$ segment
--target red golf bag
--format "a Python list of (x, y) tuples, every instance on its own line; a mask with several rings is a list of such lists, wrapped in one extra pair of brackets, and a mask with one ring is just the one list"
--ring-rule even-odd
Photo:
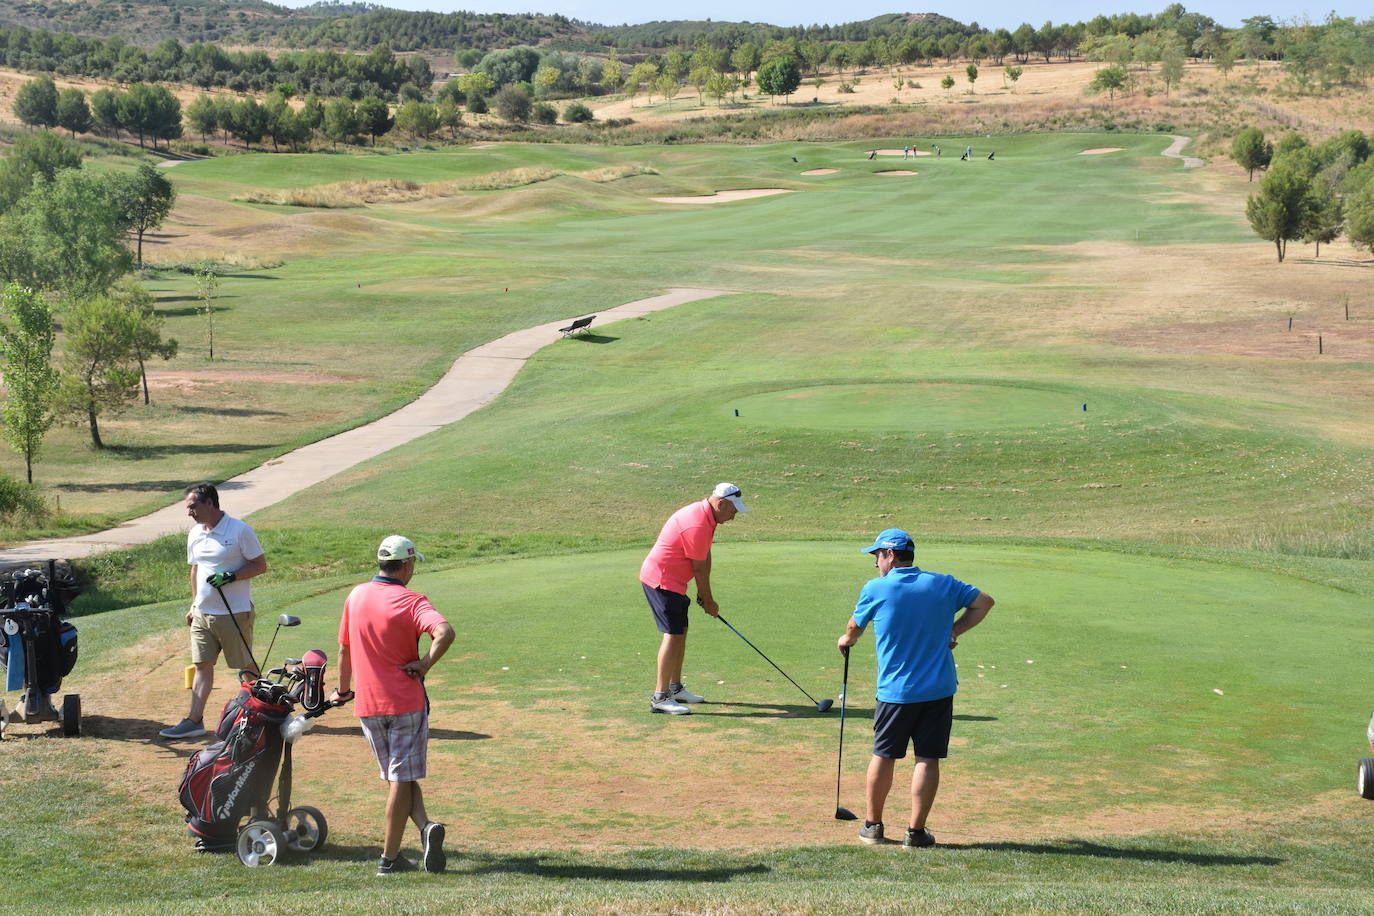
[(257, 819), (264, 817), (282, 753), (283, 741), (280, 727), (292, 711), (292, 702), (272, 702), (256, 694), (264, 693), (245, 683), (238, 695), (227, 704), (216, 731), (220, 740), (190, 757), (180, 784), (179, 797), (187, 812), (186, 819), (189, 832), (198, 839), (198, 845), (206, 849), (229, 849), (234, 845), (241, 821), (246, 817)]

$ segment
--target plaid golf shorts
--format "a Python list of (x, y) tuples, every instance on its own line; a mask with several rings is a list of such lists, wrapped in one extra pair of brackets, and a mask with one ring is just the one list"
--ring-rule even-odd
[(427, 711), (422, 709), (409, 714), (369, 716), (360, 718), (363, 731), (379, 764), (381, 780), (391, 782), (405, 782), (418, 780), (427, 776), (426, 761), (428, 730)]

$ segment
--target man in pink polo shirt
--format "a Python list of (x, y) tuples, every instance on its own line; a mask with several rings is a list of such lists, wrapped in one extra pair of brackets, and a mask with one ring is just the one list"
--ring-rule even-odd
[(681, 715), (691, 713), (689, 704), (704, 702), (704, 698), (689, 692), (682, 683), (682, 676), (690, 601), (686, 593), (689, 580), (696, 579), (698, 601), (709, 616), (719, 616), (719, 607), (712, 594), (710, 579), (712, 541), (717, 525), (733, 519), (737, 513), (746, 511), (739, 487), (723, 482), (716, 486), (709, 497), (681, 508), (668, 519), (641, 567), (640, 580), (662, 638), (657, 661), (657, 684), (650, 705), (651, 713)]
[[(356, 712), (379, 764), (382, 779), (389, 783), (382, 856), (378, 868), (378, 876), (416, 870), (414, 864), (399, 855), (407, 817), (421, 830), (424, 871), (442, 872), (447, 862), (443, 851), (444, 825), (428, 820), (419, 780), (426, 776), (429, 701), (422, 680), (455, 640), (455, 631), (423, 595), (408, 589), (417, 561), (424, 559), (409, 539), (395, 534), (384, 539), (378, 549), (379, 575), (353, 589), (344, 603), (338, 638), (340, 645), (339, 685), (332, 699), (347, 698), (356, 675)], [(420, 657), (418, 649), (420, 635), (428, 634), (432, 639), (426, 656)]]

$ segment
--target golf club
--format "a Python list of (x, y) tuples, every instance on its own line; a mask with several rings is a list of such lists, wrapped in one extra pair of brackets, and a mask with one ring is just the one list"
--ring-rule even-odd
[[(833, 699), (827, 699), (818, 701), (813, 697), (784, 671), (770, 659), (722, 616), (718, 614), (717, 618), (734, 632), (741, 639), (753, 649), (803, 693), (816, 707), (818, 712), (828, 711), (833, 705)], [(702, 603), (698, 597), (698, 604)]]
[(847, 684), (849, 661), (849, 654), (847, 650), (843, 653), (844, 657), (841, 699), (841, 708), (839, 726), (839, 751), (837, 765), (837, 779), (835, 819), (846, 821), (858, 820), (857, 816), (847, 808), (840, 806), (839, 802), (840, 798), (841, 775), (843, 756), (843, 736), (847, 695)]
[(235, 614), (220, 586), (213, 585), (229, 613), (232, 622), (239, 636), (253, 663), (255, 671), (261, 672), (261, 667), (258, 665), (249, 645), (240, 628)]
[(271, 658), (271, 652), (280, 629), (284, 626), (287, 627), (294, 627), (300, 625), (300, 618), (293, 615), (279, 614), (277, 626), (264, 657)]

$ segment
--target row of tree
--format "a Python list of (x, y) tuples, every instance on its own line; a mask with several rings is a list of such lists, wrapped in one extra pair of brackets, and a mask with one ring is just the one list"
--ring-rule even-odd
[[(6, 391), (0, 432), (25, 458), (28, 481), (45, 432), (63, 415), (87, 423), (93, 446), (101, 449), (99, 415), (136, 398), (146, 360), (175, 356), (176, 342), (162, 339), (162, 319), (152, 309), (152, 296), (128, 275), (142, 260), (143, 235), (163, 222), (173, 206), (175, 190), (159, 170), (145, 162), (130, 170), (97, 173), (84, 168), (76, 146), (48, 130), (20, 137), (0, 163), (0, 283), (6, 284), (0, 307), (0, 368)], [(52, 366), (54, 314), (61, 317), (64, 345), (60, 365)]]
[(1258, 128), (1246, 128), (1232, 140), (1232, 158), (1253, 176), (1258, 169), (1265, 172), (1257, 192), (1248, 197), (1245, 213), (1257, 235), (1275, 244), (1278, 261), (1284, 261), (1287, 242), (1298, 240), (1313, 244), (1319, 257), (1321, 244), (1328, 244), (1344, 234), (1351, 243), (1374, 251), (1374, 136), (1350, 129), (1314, 146), (1296, 132), (1290, 132), (1272, 144)]
[(112, 137), (122, 131), (138, 138), (140, 147), (149, 139), (156, 149), (158, 140), (173, 140), (182, 137), (182, 110), (180, 102), (166, 87), (136, 83), (126, 91), (110, 88), (97, 90), (89, 96), (79, 88), (71, 87), (59, 91), (51, 77), (40, 76), (23, 84), (16, 94), (14, 110), (21, 122), (34, 127), (68, 129), (72, 134), (93, 132)]

